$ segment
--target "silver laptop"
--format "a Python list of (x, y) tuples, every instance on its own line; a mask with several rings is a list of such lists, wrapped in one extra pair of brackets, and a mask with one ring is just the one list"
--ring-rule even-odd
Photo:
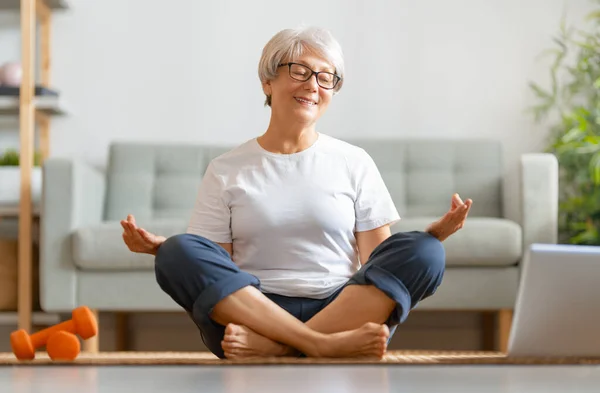
[(583, 357), (600, 357), (600, 246), (589, 246), (533, 244), (524, 258), (508, 347), (508, 356)]

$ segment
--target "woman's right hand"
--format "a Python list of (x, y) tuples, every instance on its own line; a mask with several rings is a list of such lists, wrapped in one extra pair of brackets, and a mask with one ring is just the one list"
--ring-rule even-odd
[(121, 224), (124, 230), (122, 236), (125, 243), (130, 251), (138, 253), (146, 253), (155, 255), (159, 247), (166, 239), (165, 237), (152, 234), (137, 226), (133, 215), (128, 215), (126, 220), (121, 220)]

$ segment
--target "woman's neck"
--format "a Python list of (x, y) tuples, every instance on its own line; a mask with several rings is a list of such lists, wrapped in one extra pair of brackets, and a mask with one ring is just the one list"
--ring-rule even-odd
[(265, 133), (256, 139), (265, 150), (275, 153), (282, 154), (293, 154), (304, 150), (312, 146), (318, 138), (318, 134), (315, 129), (314, 124), (309, 126), (301, 124), (278, 124), (272, 121), (271, 122)]

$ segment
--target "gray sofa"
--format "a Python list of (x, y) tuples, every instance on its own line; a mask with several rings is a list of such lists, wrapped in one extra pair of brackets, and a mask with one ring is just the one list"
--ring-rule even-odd
[[(62, 158), (50, 158), (44, 163), (40, 250), (40, 298), (42, 309), (49, 312), (68, 312), (81, 304), (100, 311), (180, 311), (179, 307), (156, 285), (152, 256), (130, 253), (122, 240), (119, 221), (131, 213), (135, 215), (139, 224), (150, 231), (167, 237), (185, 231), (203, 173), (210, 160), (228, 150), (232, 146), (214, 146), (136, 143), (114, 143), (110, 147), (106, 172), (100, 173), (84, 163)], [(558, 169), (554, 156), (547, 154), (528, 154), (521, 157), (520, 164), (522, 217), (518, 223), (505, 218), (503, 203), (504, 167), (500, 142), (481, 140), (347, 140), (369, 152), (377, 164), (403, 219), (393, 227), (393, 231), (421, 230), (448, 210), (451, 193), (457, 192), (475, 201), (464, 228), (444, 243), (447, 254), (447, 273), (436, 295), (421, 303), (417, 309), (491, 311), (512, 309), (517, 292), (520, 261), (530, 243), (556, 243), (557, 237)]]

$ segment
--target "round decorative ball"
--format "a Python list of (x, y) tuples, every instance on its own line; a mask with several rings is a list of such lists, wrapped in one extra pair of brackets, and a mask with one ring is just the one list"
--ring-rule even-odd
[(22, 77), (22, 68), (20, 63), (14, 62), (8, 62), (3, 65), (0, 69), (0, 84), (8, 86), (12, 86), (16, 87), (21, 85)]

